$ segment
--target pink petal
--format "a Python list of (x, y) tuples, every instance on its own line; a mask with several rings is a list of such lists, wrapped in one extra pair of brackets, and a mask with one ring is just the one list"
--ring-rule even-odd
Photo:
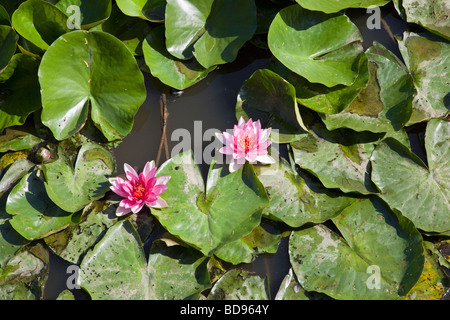
[(223, 144), (225, 144), (225, 141), (222, 133), (216, 132), (215, 135), (218, 140)]
[(259, 141), (261, 142), (265, 142), (268, 138), (270, 134), (271, 130), (271, 128), (268, 129), (264, 130), (262, 130), (260, 131), (259, 136)]
[(259, 156), (255, 159), (259, 162), (265, 164), (271, 164), (276, 163), (275, 158), (274, 160), (271, 156), (267, 155), (261, 155), (263, 156)]
[(157, 185), (153, 188), (152, 192), (153, 194), (158, 196), (159, 195), (165, 192), (168, 188), (166, 185)]
[(260, 120), (256, 120), (258, 121), (254, 122), (254, 128), (258, 131), (262, 130), (261, 129), (261, 125)]
[(234, 172), (240, 168), (244, 165), (245, 161), (241, 161), (237, 160), (238, 161), (233, 160), (229, 165), (229, 170), (230, 172)]
[(133, 182), (129, 181), (125, 181), (124, 179), (124, 183), (122, 185), (123, 190), (129, 194), (127, 195), (131, 195), (133, 192), (134, 187), (133, 186)]
[(150, 206), (150, 207), (157, 208), (163, 208), (168, 206), (167, 202), (163, 199), (160, 197), (158, 197), (157, 200), (154, 201)]
[(258, 156), (256, 153), (257, 152), (250, 152), (246, 154), (245, 159), (252, 163), (255, 162)]
[(228, 154), (226, 155), (232, 154), (234, 153), (234, 149), (233, 148), (229, 146), (224, 146), (226, 147), (221, 147), (223, 148), (219, 149), (219, 153), (220, 152), (223, 154)]
[(128, 197), (129, 194), (123, 190), (121, 186), (117, 186), (113, 185), (109, 187), (111, 188), (110, 189), (115, 193), (120, 196), (125, 198)]
[(166, 185), (169, 181), (171, 178), (171, 176), (169, 175), (164, 175), (156, 178), (156, 182), (155, 185)]
[[(146, 181), (150, 178), (154, 176), (154, 173), (152, 176), (152, 171), (155, 167), (155, 162), (152, 160), (151, 162), (147, 162), (146, 165), (145, 165), (142, 173)], [(156, 170), (155, 171), (156, 173)]]
[(243, 127), (245, 123), (245, 121), (242, 116), (241, 116), (238, 122), (238, 127)]
[(135, 204), (131, 209), (131, 210), (133, 213), (137, 213), (143, 208), (144, 204), (144, 203), (145, 202), (141, 201), (140, 202)]
[(156, 167), (155, 167), (151, 169), (147, 172), (145, 172), (143, 171), (139, 176), (140, 180), (144, 185), (148, 185), (149, 183), (155, 176), (157, 169)]
[(226, 145), (228, 141), (228, 144), (233, 145), (234, 145), (234, 136), (227, 132), (223, 132), (223, 137), (225, 141), (224, 145), (225, 143)]
[(139, 178), (137, 172), (129, 165), (125, 163), (124, 165), (124, 169), (128, 180), (133, 181), (137, 181)]
[(119, 206), (116, 211), (116, 215), (118, 216), (122, 216), (127, 214), (132, 211), (130, 210), (132, 209), (121, 207), (123, 206)]
[(131, 200), (128, 198), (127, 199), (123, 199), (120, 203), (119, 205), (127, 209), (131, 209), (136, 203), (135, 201)]

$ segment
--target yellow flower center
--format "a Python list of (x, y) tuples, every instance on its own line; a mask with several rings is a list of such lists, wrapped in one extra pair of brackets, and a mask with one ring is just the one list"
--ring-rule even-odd
[(140, 199), (142, 199), (144, 197), (146, 189), (142, 184), (139, 184), (134, 187), (134, 188), (132, 196), (135, 198)]
[(254, 148), (255, 143), (248, 135), (244, 135), (238, 139), (238, 145), (245, 150), (245, 153), (250, 152), (248, 151)]

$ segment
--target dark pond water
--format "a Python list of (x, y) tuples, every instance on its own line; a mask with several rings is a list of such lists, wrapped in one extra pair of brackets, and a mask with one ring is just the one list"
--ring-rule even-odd
[[(195, 134), (203, 135), (206, 130), (214, 128), (223, 131), (232, 127), (236, 123), (235, 110), (236, 99), (243, 82), (251, 76), (254, 71), (265, 67), (269, 61), (270, 55), (267, 50), (262, 50), (248, 43), (240, 52), (235, 62), (220, 66), (199, 83), (181, 93), (177, 92), (164, 92), (164, 88), (158, 80), (145, 73), (148, 97), (136, 115), (133, 130), (116, 149), (114, 153), (117, 162), (118, 174), (123, 174), (123, 163), (129, 163), (138, 170), (142, 170), (147, 161), (156, 160), (161, 139), (161, 123), (160, 100), (162, 92), (166, 93), (166, 102), (168, 114), (167, 126), (168, 147), (169, 151), (180, 142), (171, 140), (172, 133), (179, 128), (187, 129), (191, 133), (192, 139), (192, 149), (194, 149)], [(400, 19), (392, 5), (387, 5), (381, 9), (381, 21), (380, 28), (369, 29), (366, 23), (371, 14), (364, 9), (347, 10), (347, 14), (359, 28), (364, 39), (365, 48), (371, 45), (373, 41), (377, 41), (399, 56), (397, 45), (393, 37), (402, 35), (406, 28), (404, 21)], [(258, 274), (268, 276), (271, 293), (273, 299), (281, 283), (289, 268), (287, 237), (280, 242), (278, 253), (274, 254), (266, 254), (258, 258), (245, 268), (252, 270)], [(66, 271), (69, 264), (60, 258), (52, 254), (50, 265), (50, 273), (44, 296), (45, 299), (55, 299), (62, 290), (66, 289), (66, 282), (68, 275)], [(409, 134), (414, 151), (421, 156), (423, 151), (420, 146), (420, 130), (413, 129)], [(201, 131), (194, 132), (194, 125), (195, 121), (201, 121)], [(80, 290), (74, 290), (75, 297), (81, 299), (86, 298)], [(166, 157), (163, 149), (159, 164), (165, 161)], [(201, 168), (205, 173), (208, 167), (205, 163)]]

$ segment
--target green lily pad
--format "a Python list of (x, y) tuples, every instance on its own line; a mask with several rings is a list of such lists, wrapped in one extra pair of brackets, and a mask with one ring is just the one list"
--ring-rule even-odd
[(340, 112), (347, 108), (351, 103), (360, 93), (362, 89), (366, 87), (369, 79), (368, 60), (366, 53), (360, 56), (358, 75), (354, 83), (349, 86), (341, 85), (337, 85), (331, 88), (319, 83), (311, 83), (305, 78), (293, 72), (287, 68), (276, 59), (268, 68), (272, 70), (280, 75), (295, 87), (297, 102), (302, 105), (307, 107), (320, 113), (329, 114), (335, 114)]
[(206, 69), (216, 65), (231, 62), (235, 60), (238, 52), (245, 42), (251, 39), (256, 29), (256, 7), (253, 0), (204, 0), (200, 1), (184, 0), (168, 0), (166, 11), (165, 31), (167, 51), (178, 59), (191, 59), (194, 55), (198, 62)]
[(74, 214), (63, 210), (53, 203), (46, 193), (44, 183), (38, 176), (36, 170), (24, 176), (16, 186), (12, 190), (7, 198), (6, 211), (13, 216), (10, 222), (13, 228), (25, 238), (31, 240), (42, 238), (58, 231), (78, 221), (79, 213)]
[(150, 299), (165, 300), (176, 300), (197, 299), (201, 292), (211, 287), (207, 265), (209, 259), (198, 251), (190, 247), (182, 246), (175, 242), (168, 240), (163, 239), (153, 242), (149, 257), (148, 266), (151, 291), (153, 294)]
[(335, 299), (351, 300), (356, 299), (379, 299), (383, 300), (394, 299), (405, 296), (418, 280), (422, 271), (424, 263), (422, 237), (409, 220), (394, 212), (384, 203), (378, 199), (360, 199), (347, 208), (338, 216), (332, 219), (342, 236), (321, 224), (305, 229), (293, 232), (289, 242), (289, 254), (292, 267), (302, 287), (308, 291), (314, 291), (323, 293)]
[(256, 121), (259, 118), (263, 127), (272, 127), (271, 140), (280, 143), (288, 143), (296, 140), (307, 132), (297, 105), (295, 90), (293, 86), (277, 74), (267, 69), (261, 69), (254, 72), (251, 77), (244, 82), (239, 92), (236, 107), (236, 119), (243, 117), (246, 121), (250, 118)]
[(411, 116), (412, 110), (412, 101), (416, 91), (414, 87), (413, 79), (404, 66), (395, 55), (380, 44), (374, 43), (366, 52), (369, 59), (369, 66), (370, 76), (369, 83), (351, 103), (346, 109), (339, 113), (330, 115), (322, 115), (322, 120), (330, 131), (342, 127), (346, 127), (358, 131), (384, 132), (393, 131), (397, 131), (403, 128), (408, 122)]
[(51, 129), (56, 139), (61, 140), (68, 138), (79, 130), (86, 121), (89, 111), (93, 121), (109, 141), (123, 138), (131, 131), (135, 114), (146, 98), (146, 92), (143, 75), (138, 66), (134, 57), (125, 45), (118, 39), (108, 33), (95, 31), (91, 32), (78, 30), (65, 34), (53, 43), (43, 56), (39, 70), (39, 80), (42, 91), (42, 104), (43, 108), (41, 116), (42, 122)]
[(412, 221), (420, 229), (426, 232), (432, 232), (450, 234), (450, 167), (449, 163), (450, 157), (450, 122), (434, 119), (428, 122), (425, 138), (425, 145), (428, 163), (428, 167), (413, 153), (394, 140), (385, 140), (379, 144), (372, 154), (371, 162), (372, 166), (372, 180), (381, 191), (380, 196), (393, 208), (398, 210)]
[(358, 75), (359, 62), (360, 56), (363, 52), (361, 35), (357, 27), (352, 23), (348, 17), (342, 14), (327, 14), (320, 12), (307, 10), (298, 5), (292, 5), (281, 10), (271, 24), (268, 35), (269, 48), (276, 58), (288, 68), (294, 72), (304, 77), (310, 82), (323, 84), (330, 87), (341, 84), (349, 86), (354, 83)]
[(83, 210), (83, 214), (79, 223), (49, 236), (44, 239), (47, 245), (60, 257), (73, 264), (79, 265), (87, 252), (102, 239), (108, 228), (112, 227), (117, 221), (115, 213), (116, 207), (110, 206), (103, 210), (103, 203), (95, 201), (88, 207)]
[[(97, 1), (93, 2), (88, 0), (50, 0), (53, 4), (70, 18), (76, 17), (79, 11), (79, 21), (80, 25), (76, 25), (76, 18), (73, 22), (74, 28), (79, 29), (88, 29), (108, 19), (111, 13), (112, 4), (112, 0), (105, 0)], [(78, 8), (74, 10), (74, 6)]]
[(136, 17), (154, 22), (160, 22), (164, 21), (165, 17), (166, 0), (116, 0), (117, 5), (123, 13), (129, 16)]
[(139, 235), (131, 223), (127, 220), (122, 220), (110, 227), (100, 242), (90, 251), (86, 255), (80, 265), (77, 283), (88, 292), (93, 300), (121, 299), (126, 300), (141, 300), (149, 298), (149, 284), (147, 270), (147, 265), (145, 255)]
[(10, 26), (0, 25), (0, 72), (6, 67), (13, 56), (16, 50), (19, 37)]
[(104, 196), (109, 189), (110, 185), (109, 180), (115, 173), (115, 160), (109, 151), (97, 144), (93, 143), (88, 143), (83, 145), (80, 149), (74, 166), (62, 147), (58, 147), (57, 160), (44, 164), (42, 168), (45, 176), (45, 187), (50, 198), (54, 202), (62, 209), (69, 212), (76, 212), (84, 208), (87, 204)]
[(92, 299), (96, 300), (117, 299), (124, 300), (173, 299), (195, 299), (201, 291), (211, 286), (207, 265), (209, 259), (193, 248), (183, 246), (169, 239), (156, 240), (152, 245), (147, 263), (141, 241), (138, 233), (129, 220), (125, 219), (117, 222), (109, 228), (98, 244), (90, 251), (86, 255), (81, 263), (78, 284), (89, 293)]
[(18, 233), (11, 225), (9, 221), (11, 217), (6, 211), (6, 204), (8, 193), (12, 188), (12, 187), (35, 165), (26, 159), (22, 158), (12, 164), (2, 176), (0, 182), (0, 268), (4, 266), (8, 260), (14, 256), (22, 247), (30, 242)]
[(342, 0), (338, 1), (334, 0), (295, 0), (303, 7), (310, 10), (315, 10), (322, 11), (326, 13), (333, 13), (338, 12), (344, 9), (351, 8), (367, 8), (373, 6), (382, 6), (391, 1), (389, 0)]
[(10, 26), (11, 24), (10, 18), (9, 14), (3, 5), (0, 5), (0, 25), (5, 25)]
[(221, 64), (232, 62), (236, 59), (239, 50), (255, 33), (257, 24), (256, 13), (256, 6), (254, 0), (214, 0), (211, 10), (211, 12), (206, 21), (205, 27), (205, 31), (199, 39), (194, 43), (194, 54), (199, 63), (206, 68)]
[(50, 3), (43, 0), (27, 0), (20, 5), (14, 12), (11, 19), (14, 29), (23, 37), (41, 49), (45, 50), (60, 36), (65, 33), (70, 31), (67, 25), (68, 16)]
[(88, 30), (91, 31), (101, 31), (109, 33), (113, 35), (124, 43), (132, 53), (136, 56), (142, 55), (142, 43), (148, 33), (150, 32), (151, 28), (145, 20), (135, 17), (131, 17), (126, 15), (120, 10), (116, 4), (114, 4), (111, 9), (111, 13), (108, 19), (102, 23)]
[(358, 192), (364, 194), (370, 194), (378, 191), (370, 179), (370, 171), (369, 160), (375, 145), (383, 135), (375, 134), (364, 132), (357, 134), (353, 131), (348, 129), (340, 129), (329, 131), (319, 124), (316, 124), (310, 127), (309, 133), (302, 138), (295, 142), (291, 143), (295, 164), (317, 176), (326, 188), (337, 188), (345, 192)]
[(301, 171), (299, 175), (284, 158), (280, 158), (278, 163), (256, 167), (255, 171), (259, 179), (264, 186), (268, 194), (270, 201), (270, 206), (265, 210), (264, 215), (271, 219), (279, 220), (292, 227), (299, 227), (309, 223), (321, 223), (337, 215), (354, 201), (354, 199), (326, 189), (306, 174)]
[(257, 255), (264, 253), (269, 253), (273, 254), (277, 252), (279, 243), (282, 236), (282, 228), (274, 221), (267, 219), (262, 219), (260, 225), (254, 228), (250, 234), (230, 243), (224, 245), (214, 252), (214, 255), (222, 260), (230, 263), (234, 265), (237, 265), (241, 263), (251, 263)]
[[(41, 108), (41, 102), (40, 89), (37, 74), (39, 63), (36, 59), (19, 53), (13, 56), (9, 64), (0, 76), (0, 133), (7, 127), (24, 124), (29, 114)], [(6, 80), (2, 83), (2, 74)]]
[(179, 59), (189, 59), (193, 58), (193, 45), (202, 35), (205, 31), (205, 25), (213, 4), (214, 0), (203, 0), (199, 1), (185, 0), (168, 0), (166, 9), (165, 34), (167, 50), (170, 54)]
[(178, 59), (169, 54), (164, 43), (164, 28), (162, 25), (151, 30), (143, 42), (143, 50), (145, 61), (150, 70), (151, 74), (165, 84), (179, 90), (183, 90), (195, 84), (205, 78), (215, 67), (207, 68), (207, 69), (200, 65), (195, 58), (188, 60), (184, 60)]
[(332, 300), (324, 294), (319, 293), (315, 292), (309, 292), (302, 288), (296, 278), (295, 274), (290, 267), (288, 274), (284, 278), (275, 297), (275, 300)]
[(240, 169), (230, 174), (218, 177), (214, 184), (206, 190), (200, 170), (194, 159), (192, 150), (179, 154), (166, 161), (159, 169), (157, 175), (170, 175), (171, 179), (167, 184), (168, 190), (161, 196), (168, 203), (168, 207), (160, 209), (152, 209), (152, 213), (169, 232), (200, 251), (206, 255), (210, 255), (225, 244), (235, 241), (249, 234), (260, 223), (262, 211), (269, 203), (265, 190), (257, 178), (251, 165), (245, 165)]
[(8, 263), (4, 268), (0, 269), (0, 300), (38, 300), (42, 299), (43, 288), (47, 280), (49, 272), (49, 254), (48, 249), (45, 248), (39, 243), (22, 251), (8, 261)]
[(450, 22), (448, 14), (450, 7), (448, 1), (442, 0), (443, 1), (421, 0), (394, 0), (397, 10), (401, 12), (405, 20), (411, 23), (415, 23), (422, 26), (431, 32), (436, 34), (450, 41)]
[(20, 158), (14, 162), (7, 168), (6, 172), (1, 171), (0, 190), (0, 198), (16, 184), (20, 179), (34, 167), (34, 164), (26, 158)]
[(0, 152), (14, 151), (18, 151), (22, 150), (29, 149), (42, 142), (42, 139), (30, 132), (18, 128), (16, 129), (10, 128), (6, 128), (0, 136)]
[(246, 271), (239, 269), (231, 269), (224, 274), (214, 285), (207, 297), (208, 300), (270, 300), (270, 295), (267, 278), (262, 278), (258, 275), (254, 275)]
[(447, 82), (442, 79), (449, 79), (450, 61), (450, 43), (428, 36), (405, 32), (403, 36), (403, 40), (399, 40), (399, 48), (406, 65), (413, 77), (417, 93), (413, 101), (413, 108), (411, 118), (408, 125), (428, 120), (434, 118), (443, 118), (450, 112), (449, 86)]

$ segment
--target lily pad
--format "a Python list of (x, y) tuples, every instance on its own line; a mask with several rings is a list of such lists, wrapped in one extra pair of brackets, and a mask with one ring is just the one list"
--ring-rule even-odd
[(279, 243), (283, 235), (282, 226), (278, 225), (276, 221), (263, 218), (258, 226), (254, 228), (250, 234), (233, 242), (226, 244), (213, 253), (216, 256), (222, 260), (230, 263), (234, 265), (237, 265), (241, 263), (251, 263), (257, 255), (264, 253), (269, 253), (274, 254), (277, 252)]
[(167, 185), (168, 189), (162, 196), (169, 206), (161, 209), (152, 209), (152, 213), (169, 232), (200, 251), (206, 255), (210, 255), (225, 244), (235, 241), (249, 234), (260, 223), (262, 211), (269, 203), (266, 192), (254, 173), (252, 166), (248, 164), (233, 173), (218, 177), (217, 181), (207, 190), (199, 168), (194, 159), (192, 150), (179, 154), (166, 161), (159, 169), (157, 175), (170, 175), (171, 178)]
[(84, 208), (87, 204), (104, 196), (109, 189), (110, 184), (108, 179), (115, 175), (115, 160), (109, 151), (97, 144), (93, 143), (86, 143), (80, 149), (74, 167), (68, 156), (62, 148), (58, 146), (57, 160), (44, 164), (42, 168), (45, 176), (45, 187), (50, 198), (54, 202), (62, 209), (69, 212), (76, 212)]
[(208, 300), (270, 300), (270, 295), (267, 278), (262, 278), (259, 276), (240, 269), (231, 269), (224, 274), (214, 285), (207, 297)]
[(90, 251), (86, 255), (81, 263), (77, 283), (89, 293), (90, 297), (94, 300), (105, 300), (109, 299), (118, 300), (141, 300), (149, 298), (149, 285), (146, 260), (144, 251), (142, 247), (142, 243), (137, 232), (131, 223), (127, 220), (122, 220), (110, 227), (100, 242)]
[(211, 286), (207, 265), (208, 258), (192, 248), (183, 246), (169, 239), (163, 239), (153, 242), (149, 257), (148, 264), (147, 263), (140, 238), (136, 230), (128, 219), (117, 222), (109, 229), (93, 250), (87, 253), (80, 266), (79, 283), (81, 287), (88, 291), (92, 299), (98, 300), (109, 299), (140, 300), (155, 299), (195, 299), (201, 291)]
[(302, 288), (296, 278), (295, 274), (290, 267), (288, 274), (284, 278), (275, 297), (275, 300), (332, 300), (324, 294), (319, 293), (315, 292), (309, 292)]
[(450, 20), (448, 14), (450, 10), (450, 5), (448, 1), (418, 0), (394, 0), (395, 5), (400, 12), (404, 14), (406, 21), (420, 25), (430, 31), (450, 41)]
[(416, 91), (414, 87), (413, 79), (404, 66), (394, 54), (378, 43), (374, 43), (366, 52), (369, 59), (369, 66), (370, 78), (368, 84), (350, 104), (346, 109), (339, 113), (330, 115), (322, 114), (322, 119), (329, 130), (345, 127), (358, 131), (385, 132), (392, 131), (397, 131), (403, 128), (408, 122), (411, 116), (412, 110), (412, 101)]
[(53, 43), (43, 56), (39, 70), (39, 80), (42, 90), (42, 104), (43, 108), (41, 116), (42, 122), (51, 129), (56, 139), (63, 140), (69, 137), (78, 131), (86, 121), (89, 111), (93, 121), (109, 141), (123, 138), (131, 131), (135, 114), (146, 98), (146, 92), (143, 75), (138, 66), (134, 57), (125, 45), (118, 39), (108, 33), (95, 31), (91, 32), (78, 30), (65, 34)]
[[(88, 29), (108, 19), (111, 13), (112, 4), (112, 0), (102, 0), (93, 2), (86, 0), (50, 0), (54, 5), (63, 12), (72, 20), (79, 12), (79, 21), (76, 20), (71, 22), (74, 24), (73, 28), (80, 29)], [(76, 25), (77, 22), (81, 25)]]
[(49, 254), (48, 249), (44, 248), (42, 244), (38, 243), (20, 252), (8, 261), (8, 263), (4, 268), (0, 269), (0, 300), (38, 300), (42, 299), (43, 288), (47, 280), (49, 272)]
[(60, 36), (65, 33), (70, 31), (67, 25), (68, 16), (60, 10), (50, 3), (42, 0), (27, 0), (20, 5), (14, 12), (11, 19), (14, 29), (23, 37), (41, 49), (45, 50)]
[(354, 83), (358, 75), (359, 59), (363, 52), (361, 35), (357, 27), (352, 23), (348, 17), (342, 14), (327, 14), (320, 12), (307, 10), (298, 5), (292, 5), (281, 10), (273, 20), (268, 33), (268, 42), (270, 50), (279, 61), (292, 71), (304, 77), (309, 81), (315, 83), (321, 83), (329, 87), (341, 84), (349, 86)]
[(166, 44), (168, 52), (179, 59), (191, 59), (194, 55), (198, 62), (205, 68), (234, 61), (239, 50), (246, 41), (250, 40), (255, 32), (257, 23), (256, 16), (256, 7), (253, 0), (204, 0), (200, 1), (184, 0), (168, 0), (167, 5), (165, 26)]
[(307, 290), (323, 293), (335, 299), (396, 299), (407, 294), (420, 277), (424, 263), (422, 237), (411, 222), (399, 214), (394, 212), (384, 203), (378, 199), (360, 199), (347, 208), (338, 216), (332, 219), (342, 236), (321, 224), (305, 229), (293, 232), (289, 242), (289, 253), (291, 264), (301, 286)]
[(214, 0), (203, 0), (199, 1), (185, 0), (168, 0), (166, 9), (165, 34), (167, 50), (170, 54), (179, 59), (191, 59), (193, 56), (193, 45), (202, 35), (205, 31), (205, 25), (213, 4)]
[(40, 89), (37, 75), (37, 71), (39, 66), (39, 61), (31, 57), (20, 53), (13, 56), (9, 64), (0, 76), (0, 80), (2, 76), (7, 79), (2, 83), (0, 82), (0, 133), (7, 127), (24, 124), (29, 114), (41, 108), (41, 102)]
[(7, 198), (6, 211), (13, 216), (10, 222), (13, 228), (25, 238), (31, 240), (42, 238), (58, 231), (74, 223), (76, 223), (79, 217), (79, 213), (74, 214), (63, 210), (53, 203), (46, 193), (44, 183), (37, 175), (37, 171), (34, 171), (24, 176), (16, 186), (12, 190)]
[(315, 10), (322, 11), (326, 13), (333, 13), (349, 8), (367, 8), (373, 6), (382, 6), (391, 1), (389, 0), (342, 0), (338, 1), (334, 0), (295, 0), (303, 7), (310, 10)]
[(136, 17), (154, 22), (160, 22), (164, 21), (165, 17), (166, 0), (116, 0), (117, 5), (123, 13), (129, 16)]
[(201, 292), (211, 287), (207, 265), (209, 259), (198, 251), (190, 247), (182, 246), (177, 243), (170, 240), (161, 239), (153, 242), (150, 253), (148, 264), (150, 286), (152, 294), (151, 299), (164, 300), (174, 300), (197, 299)]
[(432, 232), (450, 234), (450, 174), (449, 170), (450, 148), (450, 122), (434, 119), (428, 122), (425, 138), (425, 143), (428, 167), (414, 154), (394, 140), (385, 140), (379, 144), (373, 153), (371, 158), (372, 170), (372, 180), (381, 191), (380, 196), (393, 208), (398, 210), (412, 221), (420, 229), (426, 232)]
[(211, 10), (211, 12), (206, 21), (204, 34), (194, 43), (194, 54), (199, 63), (207, 69), (215, 65), (229, 63), (235, 60), (240, 49), (255, 33), (257, 24), (256, 13), (256, 6), (254, 0), (214, 0)]
[(0, 182), (0, 268), (4, 266), (10, 258), (11, 258), (15, 255), (17, 251), (30, 242), (18, 233), (11, 225), (9, 221), (11, 217), (5, 210), (8, 193), (17, 182), (33, 167), (33, 163), (21, 157), (18, 161), (14, 162), (2, 176)]
[(349, 129), (340, 129), (329, 131), (319, 124), (312, 125), (307, 135), (295, 142), (291, 143), (295, 163), (304, 169), (316, 175), (326, 188), (337, 188), (345, 192), (358, 192), (364, 194), (370, 194), (378, 191), (370, 179), (370, 171), (369, 160), (376, 143), (379, 141), (382, 136), (365, 132), (358, 134)]
[(113, 35), (124, 43), (135, 56), (142, 56), (142, 43), (148, 33), (150, 32), (151, 28), (145, 20), (135, 17), (131, 17), (126, 15), (120, 10), (116, 4), (114, 4), (111, 9), (111, 13), (108, 19), (102, 23), (94, 27), (89, 29), (89, 31), (101, 31), (109, 33)]
[(0, 72), (6, 67), (13, 56), (16, 50), (17, 46), (17, 42), (19, 38), (12, 28), (8, 26), (0, 25)]
[(14, 162), (7, 168), (6, 172), (1, 171), (0, 190), (0, 198), (8, 191), (27, 173), (34, 167), (34, 164), (26, 158), (20, 158)]
[(164, 43), (164, 28), (162, 25), (151, 30), (143, 42), (143, 50), (145, 61), (150, 70), (151, 74), (162, 82), (169, 86), (179, 90), (183, 90), (195, 84), (206, 77), (215, 67), (213, 67), (206, 69), (198, 63), (196, 59), (192, 58), (189, 60), (183, 60), (173, 57), (167, 50)]
[(42, 139), (37, 136), (33, 133), (22, 130), (20, 130), (24, 128), (6, 128), (0, 136), (0, 152), (14, 151), (18, 151), (22, 150), (29, 149), (42, 142)]
[(236, 119), (243, 117), (246, 121), (250, 118), (260, 120), (263, 127), (272, 127), (271, 140), (279, 143), (288, 143), (296, 140), (306, 133), (306, 128), (301, 117), (297, 104), (295, 90), (293, 86), (277, 74), (267, 69), (261, 69), (254, 72), (250, 78), (245, 81), (239, 92), (236, 107)]
[(103, 202), (95, 201), (83, 210), (83, 214), (79, 223), (49, 236), (44, 239), (47, 245), (60, 257), (73, 264), (79, 265), (86, 253), (100, 241), (109, 228), (113, 226), (118, 221), (115, 212), (116, 209), (113, 205), (103, 209)]
[(448, 81), (443, 81), (443, 79), (448, 79), (450, 70), (450, 43), (428, 36), (405, 32), (403, 36), (403, 40), (399, 40), (399, 48), (403, 58), (409, 71), (413, 77), (417, 93), (413, 101), (413, 106), (412, 115), (408, 125), (428, 120), (434, 118), (444, 118), (450, 111), (449, 86)]
[(330, 88), (322, 84), (309, 82), (307, 79), (293, 72), (287, 68), (276, 59), (268, 68), (272, 70), (280, 75), (295, 87), (297, 102), (302, 105), (307, 107), (320, 113), (329, 114), (335, 114), (340, 112), (347, 108), (351, 103), (360, 93), (362, 89), (366, 87), (369, 79), (368, 60), (366, 53), (360, 56), (358, 75), (354, 83), (350, 86), (338, 85)]
[(10, 18), (9, 14), (3, 5), (0, 5), (0, 25), (5, 25), (10, 26), (11, 24)]
[(284, 158), (280, 158), (278, 163), (256, 167), (255, 171), (259, 179), (264, 186), (268, 194), (270, 201), (270, 205), (265, 211), (264, 215), (269, 218), (281, 221), (292, 227), (299, 227), (309, 223), (321, 223), (337, 215), (354, 201), (354, 199), (332, 191), (325, 188), (311, 177), (303, 172), (297, 173)]

